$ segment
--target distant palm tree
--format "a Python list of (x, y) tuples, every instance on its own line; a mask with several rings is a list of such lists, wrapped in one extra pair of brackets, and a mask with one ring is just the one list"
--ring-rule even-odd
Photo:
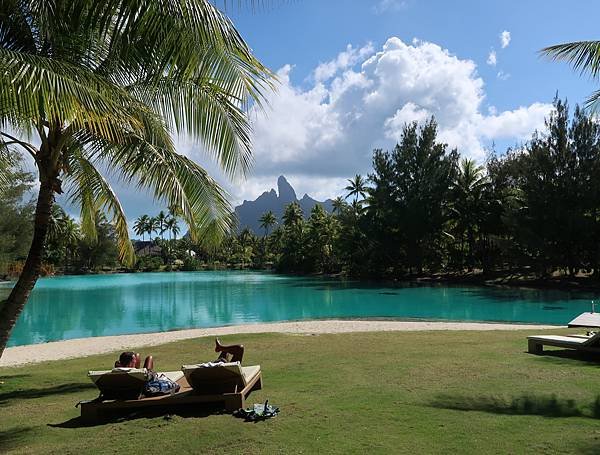
[(180, 231), (180, 228), (178, 224), (177, 218), (173, 217), (169, 217), (166, 222), (165, 224), (166, 228), (169, 232), (169, 238), (171, 241), (171, 235), (173, 235), (175, 242), (177, 239), (177, 235)]
[(348, 179), (349, 185), (345, 187), (345, 190), (348, 191), (347, 195), (344, 197), (347, 198), (354, 196), (356, 201), (360, 195), (364, 199), (366, 196), (367, 190), (366, 181), (360, 174), (356, 174), (353, 179)]
[(260, 223), (260, 227), (264, 229), (265, 231), (265, 237), (269, 236), (268, 235), (268, 230), (273, 226), (277, 224), (277, 219), (273, 213), (273, 212), (269, 210), (262, 215), (259, 220)]
[(142, 241), (145, 241), (145, 235), (148, 231), (148, 224), (151, 218), (147, 215), (143, 215), (136, 219), (136, 220), (133, 227), (134, 233), (139, 236), (141, 235), (142, 237)]
[(164, 212), (165, 211), (160, 211), (157, 217), (156, 216), (157, 229), (159, 234), (161, 238), (161, 240), (164, 240), (163, 235), (166, 229), (166, 224), (168, 217)]
[[(574, 69), (584, 74), (590, 75), (593, 79), (597, 79), (600, 75), (600, 41), (580, 41), (550, 46), (539, 51), (543, 54), (557, 61), (565, 61), (571, 64)], [(590, 95), (586, 101), (586, 105), (594, 111), (597, 111), (600, 104), (600, 90), (597, 90)]]
[(62, 236), (63, 234), (62, 241), (65, 246), (65, 270), (69, 269), (68, 268), (69, 264), (73, 262), (74, 253), (81, 238), (81, 234), (79, 226), (75, 220), (69, 216), (65, 214), (63, 221)]
[(149, 235), (151, 241), (152, 239), (152, 233), (157, 232), (158, 230), (158, 223), (157, 218), (153, 217), (150, 217), (146, 226), (146, 231)]
[(296, 202), (292, 202), (286, 206), (282, 219), (285, 226), (293, 226), (299, 224), (303, 219), (303, 212), (301, 206)]
[(333, 212), (338, 214), (338, 215), (342, 213), (343, 209), (347, 206), (347, 204), (342, 197), (338, 196), (332, 202), (332, 204)]
[(488, 183), (488, 179), (484, 172), (484, 167), (477, 164), (474, 159), (463, 158), (461, 161), (454, 185), (455, 189), (464, 195), (472, 195), (480, 192)]

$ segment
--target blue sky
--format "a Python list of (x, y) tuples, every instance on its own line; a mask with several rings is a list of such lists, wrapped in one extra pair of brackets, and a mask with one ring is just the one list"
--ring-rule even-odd
[[(246, 9), (233, 8), (230, 15), (259, 58), (270, 67), (276, 69), (286, 64), (295, 64), (293, 83), (303, 84), (303, 80), (319, 63), (332, 59), (349, 44), (360, 46), (370, 42), (381, 46), (390, 36), (397, 36), (407, 43), (416, 38), (438, 44), (460, 58), (473, 60), (478, 66), (478, 73), (485, 79), (487, 100), (500, 109), (509, 109), (515, 106), (552, 98), (556, 90), (576, 101), (582, 100), (594, 85), (573, 73), (567, 65), (553, 63), (538, 56), (537, 51), (546, 46), (563, 42), (598, 38), (598, 18), (600, 14), (600, 2), (581, 0), (574, 2), (551, 0), (494, 0), (490, 1), (472, 0), (445, 1), (437, 0), (392, 0), (388, 1), (368, 0), (296, 0), (288, 2), (274, 2), (251, 13)], [(508, 48), (501, 50), (498, 35), (505, 30), (510, 31), (512, 40)], [(496, 49), (499, 61), (495, 69), (485, 63), (492, 48)], [(511, 75), (507, 81), (496, 79), (497, 69)]]
[[(340, 194), (345, 178), (355, 173), (369, 173), (371, 147), (393, 148), (400, 124), (411, 119), (421, 120), (430, 114), (438, 117), (445, 141), (465, 155), (483, 160), (484, 149), (494, 143), (498, 152), (526, 140), (534, 129), (542, 127), (543, 119), (556, 92), (573, 104), (582, 102), (595, 87), (594, 82), (573, 72), (566, 64), (553, 62), (539, 56), (538, 51), (545, 46), (568, 41), (599, 38), (596, 32), (600, 3), (592, 1), (567, 2), (554, 0), (502, 1), (381, 0), (329, 1), (312, 0), (274, 1), (252, 11), (234, 6), (228, 12), (258, 57), (276, 72), (284, 67), (283, 88), (272, 97), (274, 107), (265, 119), (257, 118), (255, 142), (256, 165), (253, 174), (244, 184), (227, 185), (236, 201), (256, 196), (273, 185), (278, 174), (284, 173), (300, 194), (306, 192), (321, 198)], [(390, 70), (389, 77), (418, 91), (420, 83), (425, 85), (416, 96), (407, 88), (402, 94), (389, 93), (390, 105), (375, 113), (357, 100), (374, 88), (366, 88), (335, 108), (331, 98), (336, 77), (342, 81), (345, 72), (362, 73), (363, 64), (370, 56), (384, 52), (385, 44), (396, 38), (408, 46), (401, 58), (417, 60), (427, 53), (427, 65), (413, 64), (424, 72), (404, 81), (402, 74), (415, 69), (407, 62)], [(362, 57), (341, 68), (329, 79), (324, 81), (325, 95), (314, 94), (319, 85), (315, 80), (315, 70), (321, 65), (335, 60), (349, 45), (356, 50), (368, 48)], [(356, 109), (360, 125), (340, 124), (318, 110), (319, 106), (338, 116)], [(322, 122), (324, 131), (338, 129), (347, 140), (323, 140), (323, 132), (313, 125), (303, 129), (294, 123)], [(427, 100), (426, 92), (437, 85), (441, 86), (440, 91), (458, 92), (455, 99), (438, 94)], [(442, 69), (436, 77), (426, 77), (447, 63), (443, 56), (444, 52), (461, 64)], [(368, 75), (370, 85), (376, 85), (381, 70), (380, 65)], [(393, 113), (402, 110), (396, 120), (396, 134), (389, 131)], [(469, 119), (464, 126), (450, 125), (462, 115)], [(474, 95), (467, 105), (453, 112), (453, 107)], [(286, 134), (304, 138), (304, 144), (294, 143)], [(438, 47), (438, 51), (426, 52), (427, 44)]]
[[(439, 123), (441, 139), (464, 154), (483, 162), (487, 148), (494, 142), (498, 152), (528, 139), (536, 128), (541, 128), (555, 93), (568, 98), (572, 105), (582, 101), (598, 84), (573, 72), (566, 64), (552, 62), (539, 56), (538, 51), (546, 45), (585, 39), (600, 39), (597, 22), (600, 12), (600, 2), (588, 0), (569, 2), (553, 0), (454, 1), (428, 0), (326, 0), (267, 0), (253, 12), (249, 6), (238, 7), (237, 0), (229, 2), (228, 13), (260, 60), (279, 74), (281, 83), (277, 92), (269, 95), (270, 107), (266, 113), (253, 112), (255, 167), (246, 181), (228, 182), (201, 152), (201, 147), (184, 138), (179, 141), (180, 151), (205, 165), (228, 190), (234, 203), (253, 198), (274, 186), (278, 175), (285, 174), (300, 198), (305, 192), (319, 199), (341, 195), (346, 179), (357, 173), (365, 175), (370, 171), (371, 154), (374, 147), (392, 149), (405, 121), (422, 121), (434, 114)], [(133, 219), (144, 213), (154, 214), (160, 210), (147, 195), (117, 187), (128, 217)]]

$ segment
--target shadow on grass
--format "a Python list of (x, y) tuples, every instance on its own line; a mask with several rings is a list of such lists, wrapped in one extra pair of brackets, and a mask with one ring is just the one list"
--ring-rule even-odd
[(535, 354), (549, 362), (561, 363), (561, 360), (572, 360), (583, 361), (591, 363), (600, 364), (600, 354), (596, 353), (580, 351), (572, 349), (553, 349), (549, 350), (544, 350), (542, 354)]
[(474, 411), (510, 415), (537, 415), (547, 417), (582, 417), (600, 419), (600, 395), (591, 404), (580, 405), (575, 400), (559, 398), (553, 395), (547, 396), (524, 395), (507, 400), (502, 398), (492, 397), (476, 397), (440, 395), (429, 404), (431, 407), (464, 411)]
[(7, 382), (13, 380), (23, 379), (25, 378), (29, 378), (32, 376), (29, 374), (17, 374), (15, 375), (0, 375), (0, 383), (3, 382)]
[(594, 442), (587, 445), (579, 446), (576, 453), (583, 455), (596, 455), (600, 453), (600, 442), (596, 441), (594, 441)]
[(0, 430), (0, 452), (4, 452), (9, 450), (18, 446), (20, 442), (24, 440), (27, 436), (26, 435), (32, 431), (32, 427), (24, 427), (22, 428), (6, 430)]
[(0, 404), (5, 404), (8, 400), (17, 399), (27, 399), (40, 398), (53, 395), (60, 395), (79, 392), (84, 390), (95, 389), (95, 386), (91, 383), (67, 383), (45, 388), (31, 389), (16, 390), (8, 392), (0, 393)]
[(216, 415), (225, 414), (230, 414), (221, 407), (206, 405), (199, 407), (196, 405), (182, 405), (177, 407), (159, 408), (154, 408), (145, 410), (127, 411), (123, 410), (119, 411), (114, 411), (109, 414), (103, 416), (96, 421), (92, 422), (85, 421), (80, 417), (73, 418), (61, 423), (53, 424), (48, 424), (49, 427), (58, 428), (74, 428), (91, 427), (124, 422), (141, 419), (150, 419), (161, 418), (166, 421), (172, 420), (175, 416), (183, 418), (204, 418)]

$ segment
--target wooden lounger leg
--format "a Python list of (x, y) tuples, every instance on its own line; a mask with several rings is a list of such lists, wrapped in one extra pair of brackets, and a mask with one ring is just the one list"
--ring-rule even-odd
[(263, 387), (263, 383), (262, 374), (261, 374), (258, 379), (253, 386), (250, 391), (250, 392), (258, 390), (261, 390)]
[(543, 345), (540, 343), (534, 340), (528, 340), (528, 352), (534, 354), (542, 354), (543, 352)]
[(245, 407), (245, 398), (242, 393), (235, 393), (233, 394), (228, 394), (225, 398), (225, 407), (227, 411), (234, 411)]

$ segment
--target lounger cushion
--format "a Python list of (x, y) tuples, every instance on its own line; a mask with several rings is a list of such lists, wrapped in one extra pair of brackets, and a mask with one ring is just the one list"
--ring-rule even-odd
[(242, 372), (244, 379), (245, 384), (246, 384), (252, 380), (260, 371), (260, 366), (258, 365), (254, 365), (256, 366), (252, 366), (242, 367)]
[(144, 381), (146, 380), (148, 372), (145, 368), (138, 369), (134, 368), (115, 368), (111, 370), (95, 371), (89, 371), (88, 376), (95, 384), (99, 378), (110, 376), (120, 376), (124, 375)]
[(105, 399), (136, 399), (140, 397), (143, 391), (144, 386), (148, 378), (148, 371), (144, 368), (141, 369), (118, 368), (108, 371), (92, 371), (88, 372), (88, 376), (98, 388)]
[(598, 337), (599, 336), (595, 335), (591, 337), (571, 336), (549, 335), (535, 335), (526, 337), (530, 340), (538, 341), (543, 344), (544, 342), (548, 342), (553, 344), (557, 343), (561, 345), (577, 347), (578, 346), (587, 346), (592, 345), (598, 342)]
[(231, 363), (209, 364), (183, 365), (182, 369), (188, 382), (193, 388), (196, 393), (205, 394), (210, 394), (231, 393), (237, 390), (244, 388), (248, 383), (260, 370), (260, 366), (243, 367), (236, 361)]
[(179, 370), (180, 371), (162, 372), (157, 374), (162, 374), (172, 381), (177, 382), (184, 377), (184, 375), (183, 371)]

